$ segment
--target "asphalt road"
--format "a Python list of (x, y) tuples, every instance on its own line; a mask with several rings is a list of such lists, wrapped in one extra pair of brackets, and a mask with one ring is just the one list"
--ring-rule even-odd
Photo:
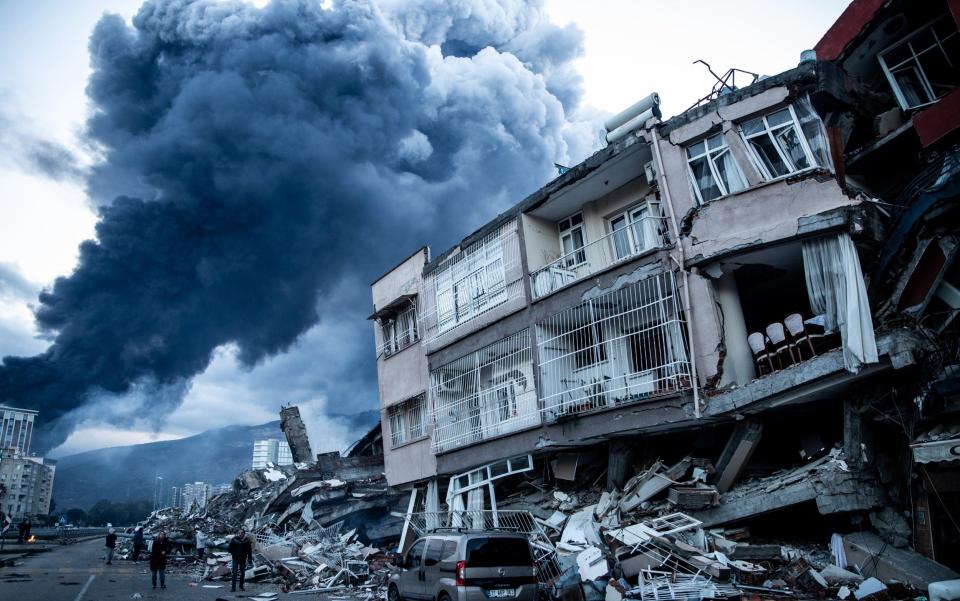
[[(25, 558), (12, 567), (0, 567), (0, 598), (4, 601), (87, 601), (130, 600), (139, 592), (143, 599), (186, 600), (211, 601), (252, 597), (264, 592), (277, 592), (277, 585), (248, 583), (244, 592), (231, 593), (229, 582), (209, 582), (193, 583), (189, 574), (167, 571), (167, 589), (152, 589), (150, 572), (146, 562), (135, 564), (127, 560), (116, 560), (109, 566), (103, 563), (103, 542), (99, 539), (66, 546), (57, 546), (54, 550)], [(320, 596), (288, 596), (292, 599), (314, 599)], [(202, 588), (203, 585), (222, 585), (219, 589)], [(279, 598), (284, 599), (289, 597), (281, 593)]]

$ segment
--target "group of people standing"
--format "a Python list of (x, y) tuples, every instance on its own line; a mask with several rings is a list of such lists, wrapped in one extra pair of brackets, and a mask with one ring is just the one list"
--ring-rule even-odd
[[(231, 582), (231, 591), (235, 593), (238, 579), (240, 591), (244, 590), (245, 573), (248, 565), (251, 561), (253, 552), (252, 541), (243, 528), (230, 540), (228, 549), (232, 559)], [(149, 550), (149, 565), (153, 587), (155, 590), (159, 579), (160, 589), (165, 589), (165, 574), (168, 558), (173, 550), (173, 544), (162, 529), (152, 540)], [(147, 545), (142, 526), (138, 526), (133, 535), (133, 552), (131, 558), (134, 563), (138, 563), (142, 552), (146, 549)], [(106, 564), (111, 565), (116, 546), (117, 536), (114, 529), (110, 528), (106, 537)], [(203, 561), (205, 554), (208, 536), (198, 528), (194, 534), (198, 560)]]

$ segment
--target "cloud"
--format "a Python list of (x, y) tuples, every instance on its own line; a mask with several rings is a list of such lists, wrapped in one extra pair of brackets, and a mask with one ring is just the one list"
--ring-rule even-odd
[[(563, 69), (579, 51), (575, 29), (547, 30), (541, 2), (418, 1), (385, 3), (346, 0), (327, 7), (311, 0), (278, 0), (262, 8), (235, 0), (158, 0), (145, 3), (130, 25), (116, 15), (104, 15), (90, 37), (91, 75), (87, 90), (92, 109), (84, 139), (102, 157), (87, 174), (88, 193), (101, 212), (95, 239), (81, 244), (78, 267), (40, 295), (36, 324), (55, 339), (48, 351), (33, 357), (6, 357), (0, 370), (0, 398), (41, 410), (43, 444), (56, 446), (91, 409), (113, 403), (127, 408), (102, 413), (121, 425), (151, 414), (161, 421), (191, 394), (190, 380), (207, 370), (219, 349), (228, 349), (236, 363), (284, 392), (279, 403), (321, 398), (342, 413), (344, 406), (370, 409), (377, 404), (367, 282), (425, 241), (442, 248), (553, 177), (553, 163), (571, 164), (587, 155), (595, 127), (570, 114), (579, 82)], [(311, 350), (287, 361), (270, 359), (303, 346)]]
[(35, 133), (32, 126), (21, 117), (12, 113), (9, 108), (10, 103), (5, 94), (0, 94), (0, 162), (29, 173), (41, 175), (50, 179), (76, 181), (82, 179), (84, 172), (78, 157), (74, 152), (58, 142)]

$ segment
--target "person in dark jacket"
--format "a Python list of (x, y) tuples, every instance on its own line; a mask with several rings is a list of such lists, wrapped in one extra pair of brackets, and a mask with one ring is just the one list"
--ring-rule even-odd
[(230, 540), (229, 547), (229, 551), (232, 557), (232, 568), (231, 591), (235, 592), (239, 572), (239, 578), (240, 590), (243, 591), (244, 587), (245, 574), (247, 563), (252, 557), (252, 542), (243, 528), (238, 534)]
[(132, 560), (134, 563), (138, 563), (140, 554), (145, 546), (145, 541), (143, 533), (143, 526), (138, 526), (135, 530), (132, 541), (133, 545)]
[(106, 565), (112, 565), (112, 561), (115, 550), (116, 544), (117, 536), (114, 529), (110, 528), (106, 537), (105, 544), (107, 552), (106, 555)]
[(167, 537), (165, 531), (161, 531), (154, 539), (151, 549), (149, 566), (152, 574), (152, 583), (154, 590), (157, 586), (157, 579), (159, 574), (160, 588), (165, 590), (165, 571), (167, 563), (167, 559), (172, 550), (172, 544)]

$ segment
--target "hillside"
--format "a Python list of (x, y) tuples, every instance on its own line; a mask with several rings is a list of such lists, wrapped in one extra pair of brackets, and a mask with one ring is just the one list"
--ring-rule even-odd
[[(75, 507), (86, 509), (102, 498), (117, 502), (139, 499), (152, 499), (156, 475), (162, 476), (167, 495), (171, 486), (179, 486), (186, 482), (203, 481), (214, 484), (229, 482), (250, 465), (254, 439), (283, 438), (278, 420), (257, 426), (229, 426), (182, 439), (95, 450), (59, 458), (55, 477), (53, 498), (59, 511)], [(376, 421), (378, 414), (375, 410), (346, 416), (336, 416), (354, 427), (358, 437)]]

